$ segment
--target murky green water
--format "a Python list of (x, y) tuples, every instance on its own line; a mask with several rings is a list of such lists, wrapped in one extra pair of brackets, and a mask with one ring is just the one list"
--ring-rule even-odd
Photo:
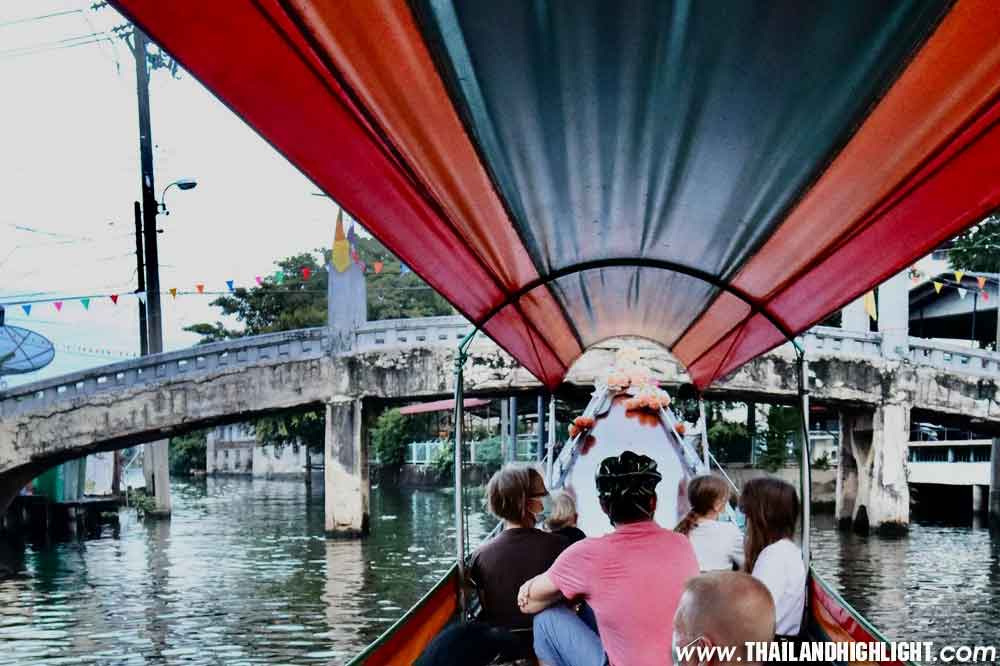
[[(173, 520), (143, 523), (124, 510), (118, 535), (107, 529), (102, 538), (43, 547), (28, 546), (7, 557), (23, 575), (0, 582), (0, 665), (69, 664), (129, 665), (138, 664), (341, 664), (361, 650), (425, 593), (453, 562), (453, 494), (445, 491), (407, 491), (375, 489), (372, 494), (373, 535), (364, 541), (328, 540), (323, 537), (323, 500), (320, 487), (309, 497), (302, 483), (212, 479), (200, 483), (175, 482)], [(481, 538), (484, 522), (474, 518), (469, 526), (473, 538)]]
[[(450, 565), (453, 557), (453, 495), (445, 491), (405, 491), (378, 487), (372, 494), (373, 536), (363, 541), (326, 540), (323, 536), (323, 501), (318, 486), (310, 497), (301, 483), (213, 479), (197, 483), (175, 482), (172, 521), (142, 523), (123, 510), (119, 532), (108, 529), (100, 539), (46, 546), (15, 546), (0, 557), (21, 575), (0, 581), (0, 665), (94, 664), (104, 666), (140, 664), (342, 664), (364, 647), (417, 600)], [(984, 529), (916, 526), (907, 539), (891, 540), (841, 535), (820, 516), (814, 534), (817, 568), (891, 638), (933, 640), (945, 643), (1000, 643), (1000, 541)], [(479, 539), (492, 522), (475, 513), (469, 523), (474, 539)]]

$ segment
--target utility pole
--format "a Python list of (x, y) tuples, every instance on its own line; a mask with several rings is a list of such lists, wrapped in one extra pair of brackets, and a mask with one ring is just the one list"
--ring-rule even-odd
[[(133, 30), (132, 50), (136, 67), (142, 202), (141, 213), (145, 260), (145, 322), (147, 352), (151, 354), (161, 353), (163, 349), (158, 263), (156, 218), (158, 210), (155, 195), (149, 92), (149, 75), (147, 59), (147, 37), (137, 25)], [(153, 491), (155, 498), (155, 515), (169, 516), (171, 509), (169, 478), (169, 440), (161, 440), (146, 445), (144, 449), (144, 471), (147, 483), (147, 492)]]
[[(137, 272), (137, 292), (142, 293), (146, 291), (145, 282), (145, 268), (143, 250), (143, 242), (141, 208), (140, 202), (134, 201), (134, 215), (136, 250)], [(140, 355), (144, 356), (149, 353), (148, 345), (146, 312), (144, 303), (140, 303), (139, 312)]]

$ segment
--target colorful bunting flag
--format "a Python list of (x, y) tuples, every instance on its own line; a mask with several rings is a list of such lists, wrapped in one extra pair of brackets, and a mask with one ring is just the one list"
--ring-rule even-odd
[(977, 280), (979, 287), (981, 290), (985, 289), (987, 278), (982, 276), (977, 276)]
[(362, 273), (365, 273), (367, 268), (367, 264), (363, 261), (359, 261), (359, 266), (360, 268)]
[(202, 283), (198, 283), (195, 285), (197, 293), (201, 294), (205, 293), (204, 292), (205, 285)]
[(983, 290), (981, 293), (981, 295), (984, 301), (988, 301), (989, 300), (989, 296), (987, 291)]
[(961, 283), (965, 273), (965, 271), (961, 270), (955, 270), (954, 273), (957, 283)]
[(302, 271), (302, 276), (304, 281), (308, 281), (310, 277), (311, 273), (311, 269), (307, 267), (303, 267), (301, 273)]
[(170, 288), (169, 291), (170, 294), (173, 299), (176, 299), (178, 290), (176, 289), (178, 288)]
[(234, 280), (227, 280), (226, 283), (228, 289), (230, 293), (234, 292)]
[(380, 260), (378, 260), (373, 263), (374, 270), (376, 274), (380, 274), (383, 269), (384, 265), (384, 263)]
[(401, 263), (400, 268), (400, 275), (404, 275), (410, 272), (412, 272), (411, 271), (407, 265)]
[(869, 291), (864, 296), (864, 307), (866, 312), (872, 320), (877, 321), (877, 309), (874, 291)]
[(256, 285), (261, 286), (263, 283), (262, 277), (260, 275), (255, 276)]
[(80, 302), (85, 310), (89, 310), (90, 300), (90, 298), (82, 298), (81, 297)]
[(146, 301), (146, 292), (144, 291), (138, 291), (140, 292), (135, 292), (137, 298), (141, 304), (145, 305)]
[(119, 296), (118, 294), (112, 294), (111, 293), (110, 298), (112, 300), (113, 304), (117, 304)]
[(958, 286), (957, 290), (961, 299), (964, 299), (967, 294), (967, 289)]
[(335, 236), (332, 248), (332, 263), (338, 273), (346, 271), (350, 264), (350, 245), (346, 238), (343, 227), (343, 218), (342, 211), (339, 211), (337, 218), (335, 230)]
[(284, 270), (277, 270), (274, 275), (274, 280), (277, 285), (283, 284), (285, 277)]
[(356, 263), (360, 263), (360, 256), (357, 250), (357, 248), (352, 246), (350, 253), (352, 260)]
[(347, 239), (350, 245), (356, 246), (357, 239), (355, 231), (355, 223), (352, 221), (349, 229), (347, 233)]
[(937, 281), (933, 281), (933, 283), (935, 290), (937, 294), (941, 294), (940, 293), (944, 285), (943, 283)]
[(54, 306), (57, 311), (61, 311), (63, 305), (63, 301), (54, 301)]
[(31, 304), (25, 304), (21, 306), (26, 316), (30, 316), (31, 311), (32, 307)]

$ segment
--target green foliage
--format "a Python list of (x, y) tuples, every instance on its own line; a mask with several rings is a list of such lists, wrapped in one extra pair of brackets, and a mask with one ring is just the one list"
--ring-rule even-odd
[(256, 418), (252, 424), (258, 441), (264, 444), (278, 446), (290, 445), (294, 446), (305, 445), (310, 451), (322, 452), (325, 444), (325, 410), (308, 409), (283, 412)]
[(500, 468), (503, 463), (500, 438), (496, 436), (483, 439), (476, 439), (476, 454), (477, 462), (483, 465), (488, 474)]
[(949, 252), (949, 261), (952, 268), (975, 272), (996, 273), (1000, 265), (1000, 215), (994, 213), (978, 224), (968, 229), (954, 239), (953, 244)]
[[(454, 476), (454, 454), (455, 456), (454, 442), (450, 440), (443, 443), (434, 459), (430, 464), (436, 473), (438, 479), (445, 479)], [(463, 445), (463, 453), (467, 450)]]
[[(798, 409), (794, 407), (775, 405), (770, 408), (767, 420), (768, 428), (764, 441), (764, 446), (757, 459), (758, 466), (772, 472), (777, 470), (788, 462), (789, 458), (797, 459), (797, 452), (801, 444), (800, 418)], [(789, 443), (792, 443), (792, 452), (789, 451)]]
[(372, 442), (377, 457), (381, 466), (392, 469), (397, 469), (405, 463), (407, 446), (410, 442), (428, 439), (426, 433), (428, 424), (426, 415), (418, 415), (406, 416), (401, 414), (399, 408), (384, 411), (378, 418), (371, 432)]
[(748, 462), (750, 458), (750, 438), (745, 424), (727, 422), (720, 419), (711, 423), (708, 429), (708, 439), (711, 451), (720, 463), (741, 462)]
[(831, 462), (827, 453), (825, 452), (815, 460), (812, 464), (812, 468), (816, 470), (829, 470), (831, 467)]
[(126, 490), (127, 496), (127, 505), (135, 510), (141, 519), (154, 513), (156, 508), (155, 498), (147, 494), (145, 489), (135, 489), (129, 488)]
[[(233, 293), (215, 299), (211, 304), (219, 307), (223, 315), (234, 318), (243, 325), (242, 329), (228, 328), (222, 321), (197, 323), (184, 329), (202, 336), (200, 344), (260, 334), (326, 325), (327, 316), (327, 295), (329, 250), (319, 250), (323, 260), (320, 265), (315, 254), (306, 252), (275, 262), (282, 273), (281, 280), (275, 275), (267, 276), (260, 285), (249, 288), (236, 288)], [(454, 312), (447, 302), (412, 273), (400, 276), (400, 262), (375, 239), (358, 238), (356, 244), (360, 257), (369, 264), (366, 275), (369, 320), (443, 315)], [(278, 446), (300, 442), (314, 450), (322, 450), (324, 438), (324, 414), (318, 410), (290, 412), (259, 418), (253, 422), (259, 442)], [(385, 262), (381, 273), (375, 274), (373, 267), (376, 260)], [(305, 280), (303, 268), (309, 268), (309, 278)]]
[(204, 470), (206, 465), (206, 432), (202, 430), (171, 438), (169, 444), (169, 464), (171, 475), (186, 476), (190, 474), (192, 470)]

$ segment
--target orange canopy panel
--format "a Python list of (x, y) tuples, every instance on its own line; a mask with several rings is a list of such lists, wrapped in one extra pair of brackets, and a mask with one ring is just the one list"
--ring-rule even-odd
[(937, 0), (699, 3), (514, 0), (494, 3), (453, 0), (256, 0), (244, 3), (207, 3), (196, 0), (113, 0), (117, 6), (401, 259), (551, 389), (586, 348), (608, 337), (637, 334), (670, 347), (700, 388), (809, 327), (1000, 205), (1000, 14), (991, 0)]
[[(406, 415), (443, 411), (453, 411), (455, 408), (455, 399), (447, 399), (404, 406), (399, 410), (401, 414)], [(465, 410), (489, 404), (491, 400), (472, 398), (463, 400), (463, 406)]]

